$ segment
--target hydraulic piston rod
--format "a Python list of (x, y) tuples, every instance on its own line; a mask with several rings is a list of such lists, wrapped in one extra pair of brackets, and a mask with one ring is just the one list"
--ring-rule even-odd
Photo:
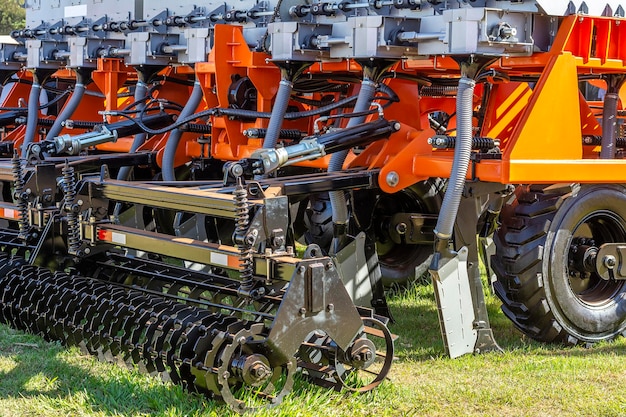
[[(78, 135), (64, 135), (58, 136), (51, 140), (43, 142), (41, 146), (44, 151), (54, 154), (62, 154), (77, 155), (82, 150), (90, 147), (109, 142), (114, 142), (119, 138), (134, 135), (143, 131), (140, 125), (131, 120), (124, 121), (105, 125), (101, 125), (94, 131)], [(173, 116), (165, 113), (148, 116), (142, 119), (142, 123), (147, 126), (153, 128), (157, 128), (165, 126), (173, 122)]]

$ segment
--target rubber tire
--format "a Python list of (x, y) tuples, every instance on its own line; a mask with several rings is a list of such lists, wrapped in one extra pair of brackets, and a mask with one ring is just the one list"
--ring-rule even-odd
[[(576, 185), (573, 192), (571, 186), (532, 186), (521, 189), (516, 200), (504, 208), (501, 215), (501, 226), (495, 234), (496, 254), (492, 259), (492, 265), (497, 276), (494, 286), (495, 293), (502, 301), (502, 311), (523, 333), (536, 340), (570, 345), (589, 344), (604, 340), (609, 340), (625, 332), (626, 326), (626, 281), (604, 281), (592, 272), (587, 284), (587, 291), (574, 292), (571, 285), (581, 285), (582, 281), (578, 278), (570, 278), (568, 263), (569, 248), (573, 237), (591, 233), (598, 247), (604, 243), (626, 241), (626, 189), (620, 185)], [(594, 231), (586, 226), (589, 220), (593, 225)]]
[[(406, 244), (394, 245), (391, 250), (382, 251), (381, 243), (378, 238), (376, 243), (383, 284), (388, 287), (398, 286), (405, 287), (419, 281), (422, 276), (427, 272), (433, 252), (433, 244), (419, 245), (412, 245)], [(378, 198), (387, 198), (392, 200), (397, 207), (399, 212), (403, 211), (437, 215), (441, 207), (445, 185), (442, 179), (436, 178), (419, 182), (396, 193), (392, 194), (381, 193)]]
[[(417, 245), (398, 245), (391, 242), (386, 238), (381, 219), (399, 212), (414, 212), (437, 215), (441, 206), (445, 184), (442, 179), (434, 178), (417, 183), (393, 194), (388, 194), (378, 190), (362, 190), (356, 192), (363, 193), (357, 203), (358, 210), (353, 215), (359, 219), (351, 224), (359, 224), (376, 242), (383, 284), (388, 287), (407, 286), (415, 282), (427, 272), (433, 251), (433, 244)], [(332, 237), (332, 212), (330, 202), (327, 194), (315, 194), (309, 199), (304, 219), (305, 228), (304, 239), (307, 244), (316, 243), (327, 253)], [(351, 230), (355, 235), (360, 230)], [(388, 246), (383, 248), (386, 239)]]

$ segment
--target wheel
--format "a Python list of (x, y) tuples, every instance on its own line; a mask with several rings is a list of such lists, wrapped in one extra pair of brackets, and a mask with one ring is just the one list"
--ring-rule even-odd
[(388, 328), (386, 323), (371, 315), (363, 317), (363, 330), (353, 341), (347, 351), (341, 350), (329, 336), (322, 332), (313, 332), (301, 347), (299, 353), (299, 364), (310, 381), (318, 385), (334, 389), (338, 391), (343, 389), (361, 393), (370, 391), (377, 387), (388, 376), (394, 357), (394, 337)]
[(316, 244), (322, 248), (327, 252), (330, 247), (333, 235), (332, 209), (328, 193), (316, 193), (309, 196), (308, 200), (306, 209), (304, 213), (304, 225), (305, 229), (304, 236), (304, 241), (308, 244)]
[[(352, 212), (351, 233), (356, 234), (362, 230), (366, 231), (375, 241), (383, 282), (387, 286), (399, 285), (404, 286), (414, 281), (427, 271), (433, 250), (433, 231), (436, 221), (436, 217), (441, 206), (444, 183), (440, 178), (422, 181), (393, 194), (388, 194), (378, 190), (362, 190), (354, 191), (352, 198), (348, 199), (350, 212)], [(310, 196), (306, 210), (303, 219), (306, 230), (303, 237), (307, 244), (315, 243), (327, 251), (333, 238), (332, 209), (327, 194), (315, 194)], [(404, 213), (429, 215), (433, 217), (426, 220), (420, 242), (415, 244), (406, 241), (406, 237), (397, 232), (393, 219), (393, 215), (400, 215)]]
[[(443, 181), (438, 178), (417, 183), (394, 194), (381, 193), (377, 196), (373, 211), (370, 229), (374, 231), (376, 249), (379, 259), (383, 283), (387, 286), (399, 285), (404, 286), (414, 282), (427, 271), (433, 251), (432, 231), (436, 222), (436, 216), (439, 212), (442, 200)], [(431, 238), (427, 238), (424, 242), (416, 244), (409, 243), (401, 236), (393, 236), (395, 227), (392, 223), (392, 216), (403, 213), (416, 213), (434, 216), (425, 222), (426, 237), (430, 232)]]
[(604, 243), (626, 242), (626, 187), (619, 185), (585, 185), (580, 187), (546, 186), (531, 186), (520, 192), (516, 201), (504, 207), (501, 217), (501, 226), (495, 235), (496, 254), (491, 261), (498, 279), (493, 288), (503, 303), (502, 310), (523, 333), (538, 341), (571, 344), (587, 344), (610, 339), (625, 332), (626, 326), (626, 281), (604, 280), (582, 259)]
[[(251, 325), (249, 329), (243, 329), (234, 334), (224, 336), (228, 338), (232, 335), (232, 340), (221, 340), (222, 336), (217, 334), (216, 338), (220, 353), (215, 356), (216, 360), (213, 369), (217, 369), (215, 375), (207, 373), (207, 378), (212, 379), (209, 386), (215, 384), (222, 399), (235, 410), (241, 413), (274, 407), (280, 404), (286, 395), (290, 393), (293, 387), (296, 364), (295, 358), (286, 361), (273, 354), (268, 348), (266, 353), (263, 348), (266, 341), (264, 324), (258, 323)], [(207, 354), (208, 359), (213, 354)]]

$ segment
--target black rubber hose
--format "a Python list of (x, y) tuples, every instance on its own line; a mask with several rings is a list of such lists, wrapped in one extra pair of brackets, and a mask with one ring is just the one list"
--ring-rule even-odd
[(262, 147), (265, 149), (271, 149), (275, 148), (278, 140), (280, 131), (287, 109), (293, 87), (293, 83), (285, 79), (281, 79), (272, 111), (272, 115), (270, 119)]
[[(176, 180), (174, 168), (176, 153), (183, 131), (177, 127), (170, 135), (166, 143), (163, 156), (162, 171), (163, 180), (168, 181), (174, 181)], [(200, 82), (196, 80), (190, 98), (181, 112), (179, 118), (184, 119), (193, 114), (199, 105), (203, 97), (202, 87)]]
[[(263, 118), (270, 118), (272, 113), (266, 112), (259, 112), (239, 109), (219, 108), (213, 108), (183, 117), (179, 117), (175, 123), (167, 127), (156, 130), (150, 128), (142, 124), (140, 120), (134, 119), (123, 112), (118, 112), (114, 114), (132, 120), (140, 126), (149, 134), (155, 135), (165, 133), (188, 123), (196, 119), (211, 116), (226, 116), (239, 117), (248, 119)], [(322, 114), (327, 113), (338, 108), (345, 107), (356, 100), (358, 96), (352, 96), (326, 106), (301, 112), (286, 113), (284, 119), (287, 120), (293, 120), (301, 118), (305, 118)]]
[[(37, 109), (40, 110), (46, 109), (54, 105), (58, 102), (69, 93), (69, 89), (61, 92), (53, 99), (42, 105), (38, 105)], [(0, 107), (0, 111), (24, 111), (28, 108), (20, 107)], [(44, 90), (48, 90), (44, 88)], [(54, 121), (50, 122), (53, 123)]]
[[(330, 191), (329, 194), (332, 211), (332, 221), (335, 226), (346, 227), (349, 216), (346, 199), (344, 191)], [(376, 83), (369, 79), (363, 79), (356, 103), (353, 110), (355, 112), (366, 112), (370, 107), (377, 88)], [(350, 149), (346, 149), (333, 154), (331, 157), (328, 168), (328, 172), (334, 172), (341, 171), (344, 163)], [(367, 115), (351, 118), (345, 128), (350, 128), (365, 122)], [(336, 244), (332, 251), (336, 252), (340, 249)]]
[[(142, 111), (145, 107), (145, 99), (148, 91), (148, 87), (145, 82), (140, 79), (137, 83), (135, 87), (134, 100), (137, 110)], [(134, 153), (145, 141), (147, 134), (143, 131), (135, 135), (129, 152)], [(127, 180), (129, 177), (133, 167), (125, 166), (118, 171), (117, 180)]]
[(399, 130), (400, 124), (394, 121), (388, 121), (384, 119), (379, 119), (375, 121), (358, 125), (351, 128), (346, 128), (336, 132), (322, 135), (319, 137), (318, 144), (323, 145), (326, 153), (331, 154), (358, 146), (369, 144), (382, 138), (389, 137), (389, 135)]
[(33, 84), (32, 84), (29, 96), (28, 103), (26, 131), (25, 133), (21, 151), (21, 155), (26, 155), (26, 152), (29, 145), (34, 142), (38, 126), (39, 104), (39, 98), (41, 91), (41, 87), (37, 75), (33, 73)]
[[(284, 117), (285, 120), (293, 120), (301, 118), (305, 118), (327, 113), (331, 111), (348, 105), (358, 99), (358, 96), (352, 96), (319, 108), (300, 112), (286, 113)], [(247, 118), (270, 118), (272, 113), (264, 112), (260, 112), (237, 109), (214, 109), (213, 113), (220, 115)]]
[(387, 98), (389, 102), (387, 105), (400, 101), (398, 96), (392, 88), (385, 84), (379, 82), (378, 86), (378, 90), (382, 92), (388, 96)]
[[(142, 132), (141, 128), (131, 121), (125, 120), (106, 125), (108, 130), (116, 132), (118, 138), (132, 136)], [(174, 115), (166, 113), (159, 113), (157, 114), (151, 115), (144, 117), (144, 122), (147, 126), (156, 127), (164, 126), (169, 124), (174, 120)]]
[(48, 132), (45, 140), (51, 140), (60, 134), (63, 128), (63, 123), (73, 115), (83, 98), (85, 91), (85, 85), (89, 80), (90, 77), (83, 73), (83, 71), (76, 71), (76, 82), (73, 93), (67, 103), (63, 107), (62, 111), (56, 118), (54, 123)]
[(0, 127), (10, 126), (11, 125), (15, 124), (15, 120), (19, 117), (23, 117), (26, 112), (25, 108), (23, 111), (16, 111), (4, 112), (0, 114)]

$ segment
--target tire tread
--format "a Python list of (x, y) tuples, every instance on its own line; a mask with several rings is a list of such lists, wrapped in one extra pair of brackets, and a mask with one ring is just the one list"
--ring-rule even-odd
[(519, 195), (515, 204), (503, 209), (501, 217), (501, 226), (494, 235), (494, 241), (496, 245), (496, 254), (492, 259), (492, 266), (498, 278), (494, 285), (495, 294), (502, 300), (501, 310), (521, 332), (534, 339), (542, 342), (570, 344), (571, 337), (556, 320), (547, 301), (542, 276), (542, 262), (543, 246), (553, 217), (571, 190), (568, 186), (531, 185)]

